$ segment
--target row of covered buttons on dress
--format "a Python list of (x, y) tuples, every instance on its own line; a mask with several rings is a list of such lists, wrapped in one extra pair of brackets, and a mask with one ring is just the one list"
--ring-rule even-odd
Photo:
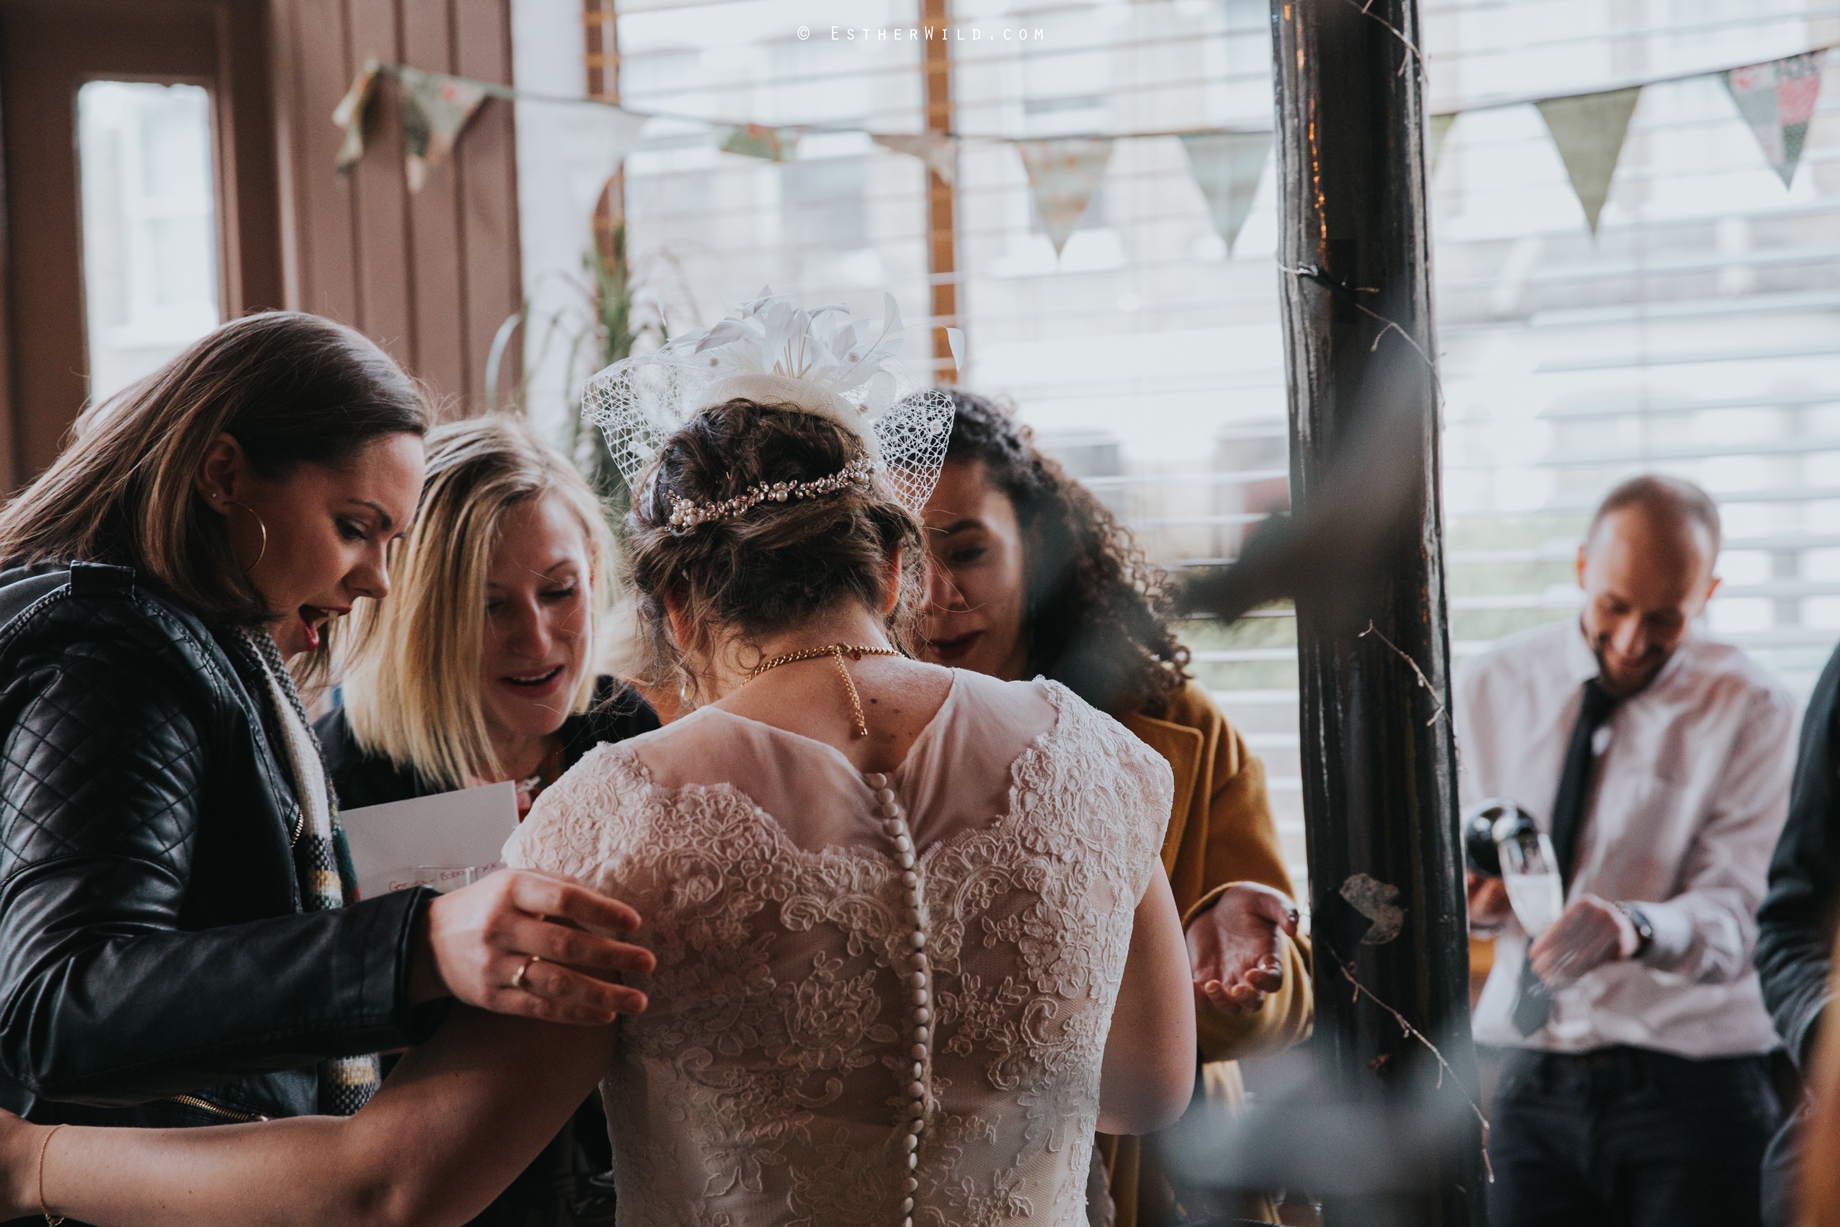
[(906, 924), (909, 928), (908, 944), (911, 950), (911, 970), (906, 979), (912, 1005), (911, 1080), (907, 1087), (909, 1099), (904, 1144), (908, 1174), (903, 1184), (902, 1227), (913, 1227), (919, 1144), (925, 1129), (927, 1071), (931, 1019), (929, 960), (926, 952), (927, 936), (923, 923), (914, 843), (887, 775), (878, 772), (864, 775), (865, 783), (874, 791), (882, 832), (892, 847), (894, 857), (901, 870)]

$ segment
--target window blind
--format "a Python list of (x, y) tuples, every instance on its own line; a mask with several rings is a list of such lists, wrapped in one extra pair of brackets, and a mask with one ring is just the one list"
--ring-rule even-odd
[[(929, 254), (926, 166), (872, 142), (865, 131), (919, 133), (927, 123), (922, 41), (887, 35), (923, 25), (918, 0), (618, 2), (622, 97), (630, 107), (686, 117), (655, 121), (626, 164), (629, 238), (644, 292), (674, 329), (705, 325), (761, 286), (879, 313), (879, 290), (892, 289), (909, 321), (926, 320), (934, 285), (949, 280), (969, 346), (965, 383), (1011, 400), (1043, 441), (1140, 532), (1156, 559), (1171, 566), (1233, 558), (1249, 526), (1288, 502), (1284, 375), (1278, 323), (1275, 192), (1269, 156), (1243, 225), (1229, 248), (1176, 132), (1271, 127), (1269, 16), (1265, 0), (952, 1), (950, 132), (957, 136), (949, 272)], [(1459, 664), (1506, 634), (1577, 612), (1572, 560), (1592, 505), (1616, 480), (1647, 470), (1702, 482), (1720, 502), (1727, 538), (1709, 628), (1742, 644), (1804, 693), (1840, 632), (1840, 295), (1840, 96), (1822, 94), (1795, 177), (1784, 187), (1719, 77), (1699, 74), (1840, 42), (1840, 5), (1782, 0), (1666, 0), (1639, 6), (1584, 0), (1431, 0), (1422, 8), (1431, 111), (1454, 113), (1431, 173), (1432, 238), (1444, 416), (1451, 635)], [(1292, 874), (1304, 876), (1293, 636), (1288, 610), (1271, 609), (1233, 625), (1189, 624), (1197, 672), (1263, 758)], [(1640, 94), (1594, 235), (1551, 136), (1531, 99), (1651, 82)], [(1091, 204), (1057, 255), (1041, 218), (1015, 140), (1117, 136)], [(787, 165), (718, 153), (700, 119), (807, 126)]]

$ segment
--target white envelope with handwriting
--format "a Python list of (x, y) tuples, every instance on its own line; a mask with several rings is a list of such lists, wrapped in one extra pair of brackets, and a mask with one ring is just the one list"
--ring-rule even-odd
[(340, 817), (356, 871), (360, 898), (371, 898), (426, 881), (442, 890), (465, 883), (464, 869), (488, 870), (502, 867), (502, 847), (517, 827), (516, 785), (508, 781), (341, 812)]

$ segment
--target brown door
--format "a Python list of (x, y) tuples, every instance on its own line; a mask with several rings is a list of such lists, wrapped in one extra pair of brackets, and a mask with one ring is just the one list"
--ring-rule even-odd
[[(265, 5), (249, 0), (0, 0), (0, 128), (4, 174), (4, 298), (0, 300), (0, 334), (6, 378), (0, 381), (0, 492), (18, 487), (50, 464), (92, 388), (103, 393), (205, 324), (284, 304), (279, 209), (265, 39)], [(126, 103), (129, 125), (145, 114), (166, 114), (165, 128), (106, 126)], [(158, 237), (156, 259), (123, 248), (148, 233)], [(129, 131), (133, 148), (105, 160), (97, 150), (116, 151)], [(86, 305), (86, 240), (91, 254), (88, 283), (97, 301)], [(136, 304), (153, 303), (136, 318)]]

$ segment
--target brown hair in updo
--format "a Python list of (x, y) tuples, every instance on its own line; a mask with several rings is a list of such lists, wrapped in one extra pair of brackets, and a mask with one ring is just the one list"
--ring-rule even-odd
[(656, 686), (676, 672), (694, 689), (680, 649), (671, 640), (663, 596), (680, 603), (699, 635), (719, 627), (755, 643), (852, 600), (878, 610), (887, 598), (884, 575), (887, 557), (902, 550), (901, 590), (888, 626), (896, 647), (912, 653), (918, 601), (925, 580), (922, 527), (879, 474), (867, 491), (854, 485), (808, 498), (758, 504), (746, 512), (677, 530), (669, 524), (674, 499), (708, 503), (733, 498), (761, 483), (806, 482), (835, 474), (865, 454), (857, 436), (828, 419), (790, 408), (734, 399), (700, 412), (667, 440), (628, 518), (626, 552), (639, 606), (643, 679)]

